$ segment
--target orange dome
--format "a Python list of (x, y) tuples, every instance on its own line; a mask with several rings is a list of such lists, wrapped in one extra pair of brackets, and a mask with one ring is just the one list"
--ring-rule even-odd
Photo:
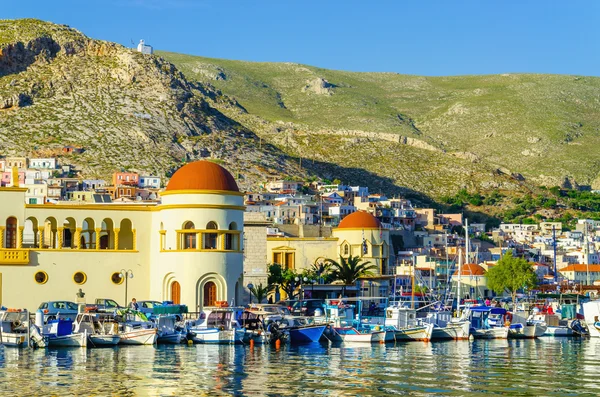
[(364, 229), (373, 228), (377, 229), (381, 227), (380, 221), (368, 212), (361, 211), (357, 211), (346, 216), (339, 224), (338, 228), (360, 228)]
[(224, 168), (214, 162), (206, 161), (197, 161), (185, 165), (175, 172), (171, 178), (166, 188), (167, 191), (184, 190), (218, 190), (239, 192), (239, 189), (232, 175)]
[[(481, 266), (477, 264), (466, 264), (462, 265), (462, 276), (480, 276), (485, 275), (485, 269)], [(454, 273), (455, 276), (459, 274), (457, 269)]]

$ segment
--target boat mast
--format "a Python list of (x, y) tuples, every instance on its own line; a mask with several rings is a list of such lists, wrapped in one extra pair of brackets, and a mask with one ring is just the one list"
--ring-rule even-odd
[(414, 294), (415, 284), (415, 280), (416, 260), (416, 255), (413, 255), (412, 278), (411, 276), (411, 309), (414, 309), (414, 300), (415, 294)]
[(462, 251), (459, 247), (458, 254), (458, 271), (457, 292), (457, 313), (459, 317), (460, 306), (461, 296), (461, 288), (462, 268)]

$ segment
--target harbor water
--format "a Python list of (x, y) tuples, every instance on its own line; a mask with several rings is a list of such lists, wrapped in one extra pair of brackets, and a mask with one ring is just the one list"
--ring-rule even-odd
[(283, 346), (279, 349), (269, 346), (234, 346), (198, 345), (121, 347), (101, 349), (65, 348), (61, 349), (35, 350), (0, 347), (0, 395), (39, 396), (95, 395), (144, 396), (252, 395), (256, 396), (315, 395), (351, 396), (358, 395), (386, 396), (391, 394), (417, 396), (503, 395), (510, 396), (597, 396), (600, 389), (600, 339), (541, 338), (536, 340), (486, 340), (426, 343), (421, 342), (392, 345), (337, 345), (317, 344), (305, 346)]

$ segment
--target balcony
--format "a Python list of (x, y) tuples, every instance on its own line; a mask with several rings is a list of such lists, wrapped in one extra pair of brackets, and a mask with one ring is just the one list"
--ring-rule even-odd
[(0, 265), (25, 265), (29, 264), (29, 249), (0, 249)]

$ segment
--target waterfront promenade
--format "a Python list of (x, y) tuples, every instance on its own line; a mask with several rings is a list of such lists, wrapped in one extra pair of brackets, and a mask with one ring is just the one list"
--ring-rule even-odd
[(320, 344), (298, 347), (283, 346), (280, 350), (266, 345), (254, 347), (221, 345), (123, 347), (103, 349), (65, 349), (39, 350), (0, 348), (0, 379), (4, 393), (23, 396), (54, 395), (185, 396), (218, 395), (284, 395), (383, 396), (395, 394), (417, 396), (448, 396), (477, 395), (586, 396), (597, 395), (600, 385), (597, 372), (600, 362), (600, 339), (573, 339), (541, 338), (537, 340), (492, 340), (384, 345), (334, 345)]

